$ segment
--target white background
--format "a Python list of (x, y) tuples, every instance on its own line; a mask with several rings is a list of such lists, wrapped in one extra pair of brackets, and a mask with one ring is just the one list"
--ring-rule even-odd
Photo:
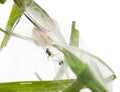
[[(49, 14), (49, 15), (57, 21), (60, 26), (60, 28), (64, 37), (65, 37), (66, 41), (68, 41), (70, 32), (71, 22), (73, 20), (75, 20), (77, 25), (76, 24), (77, 29), (79, 29), (83, 41), (87, 49), (92, 53), (100, 57), (101, 58), (114, 70), (117, 77), (113, 83), (113, 86), (114, 92), (119, 92), (120, 90), (119, 84), (120, 80), (120, 71), (119, 73), (120, 67), (120, 54), (119, 56), (120, 50), (120, 1), (118, 0), (36, 0)], [(39, 72), (37, 73), (41, 75), (41, 78), (49, 79), (53, 78), (54, 71), (51, 67), (52, 63), (48, 61), (42, 48), (38, 47), (33, 43), (27, 41), (12, 37), (7, 46), (0, 53), (0, 81), (2, 82), (7, 81), (11, 81), (32, 80), (37, 80), (36, 75), (35, 77), (34, 72)], [(0, 5), (0, 27), (5, 28), (6, 22), (11, 8), (12, 0), (8, 0), (8, 2), (4, 5)], [(29, 33), (29, 31), (32, 27), (32, 23), (31, 25), (26, 18), (22, 18), (23, 22), (22, 20), (20, 24), (16, 30), (23, 30)], [(1, 43), (3, 37), (3, 33), (0, 32), (0, 41)]]

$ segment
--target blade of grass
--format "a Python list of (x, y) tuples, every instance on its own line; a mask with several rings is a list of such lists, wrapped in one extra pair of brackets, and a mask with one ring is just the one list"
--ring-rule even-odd
[(75, 27), (75, 21), (73, 21), (72, 24), (71, 30), (70, 43), (69, 44), (73, 46), (78, 47), (79, 43), (79, 32)]
[[(4, 30), (9, 31), (13, 31), (19, 20), (22, 14), (22, 13), (18, 7), (14, 4), (13, 3), (12, 9), (10, 14), (9, 19), (7, 23), (6, 29)], [(5, 34), (1, 44), (0, 49), (1, 49), (5, 46), (6, 46), (10, 38), (10, 35)]]
[(1, 83), (0, 84), (0, 92), (57, 92), (61, 90), (67, 86), (74, 81), (72, 80), (55, 80), (53, 81), (30, 81), (16, 82)]

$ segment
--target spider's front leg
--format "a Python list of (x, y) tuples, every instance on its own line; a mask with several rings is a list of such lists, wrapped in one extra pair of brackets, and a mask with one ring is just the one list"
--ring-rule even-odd
[(62, 52), (60, 52), (56, 49), (52, 47), (47, 47), (45, 51), (49, 60), (51, 59), (53, 61), (58, 62), (59, 65), (63, 65), (64, 64), (63, 57), (61, 53)]

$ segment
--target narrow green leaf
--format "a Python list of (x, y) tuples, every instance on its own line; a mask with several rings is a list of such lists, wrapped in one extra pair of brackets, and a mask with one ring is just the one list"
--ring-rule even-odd
[(3, 4), (7, 1), (5, 0), (0, 0), (0, 3)]
[(78, 47), (79, 43), (79, 32), (75, 27), (75, 21), (72, 22), (71, 32), (70, 41), (70, 45), (77, 47)]
[[(4, 30), (9, 31), (13, 31), (19, 20), (22, 14), (18, 7), (14, 4), (11, 11), (9, 19), (7, 23), (6, 29)], [(10, 36), (10, 35), (5, 34), (2, 42), (0, 48), (1, 50), (5, 45), (6, 47), (8, 40), (9, 42)]]
[(2, 83), (0, 83), (0, 92), (57, 92), (63, 89), (73, 82), (73, 80), (56, 80), (52, 81), (30, 81), (16, 82)]

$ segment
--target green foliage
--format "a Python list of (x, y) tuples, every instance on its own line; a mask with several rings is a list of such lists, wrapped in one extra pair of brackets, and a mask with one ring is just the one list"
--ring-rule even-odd
[(78, 47), (79, 43), (79, 32), (75, 27), (75, 21), (73, 21), (72, 24), (71, 31), (70, 44), (71, 45), (77, 47)]
[[(11, 11), (8, 22), (7, 23), (6, 29), (4, 30), (9, 31), (10, 31), (10, 32), (14, 30), (15, 26), (16, 26), (18, 21), (19, 21), (20, 18), (22, 13), (21, 12), (18, 7), (14, 4)], [(10, 35), (5, 34), (2, 42), (0, 48), (1, 50), (5, 45), (6, 47), (6, 45), (10, 38)]]
[(23, 9), (26, 7), (24, 6), (26, 6), (32, 2), (32, 0), (14, 0), (14, 1), (17, 5), (18, 6)]
[(5, 0), (0, 0), (0, 3), (3, 4), (7, 1)]
[(72, 80), (55, 80), (53, 81), (30, 81), (16, 82), (1, 83), (0, 84), (0, 92), (58, 92), (58, 90), (62, 90), (64, 88), (68, 86), (66, 85), (68, 85), (72, 82), (74, 81)]
[[(43, 81), (38, 81), (20, 82), (1, 83), (0, 84), (0, 92), (57, 92), (61, 90), (64, 92), (78, 92), (85, 87), (91, 89), (92, 91), (93, 92), (107, 92), (107, 89), (103, 86), (105, 78), (100, 78), (103, 79), (103, 84), (100, 82), (93, 72), (89, 64), (87, 63), (85, 63), (85, 61), (76, 55), (76, 53), (81, 54), (78, 52), (82, 50), (78, 49), (79, 41), (79, 32), (75, 27), (75, 21), (73, 21), (72, 24), (70, 41), (70, 45), (64, 44), (63, 46), (58, 44), (54, 44), (53, 46), (59, 50), (64, 54), (65, 61), (71, 69), (76, 76), (76, 79), (72, 80), (61, 80)], [(5, 33), (5, 35), (0, 48), (1, 49), (6, 45), (10, 38), (10, 36), (15, 36), (21, 38), (26, 39), (28, 38), (13, 33), (13, 31), (19, 21), (20, 18), (24, 11), (25, 16), (36, 26), (34, 27), (38, 27), (39, 31), (42, 31), (45, 35), (50, 33), (51, 31), (52, 37), (51, 35), (47, 35), (52, 39), (53, 34), (56, 39), (57, 39), (60, 34), (59, 35), (58, 30), (54, 29), (58, 26), (56, 24), (48, 14), (36, 3), (32, 0), (14, 0), (15, 3), (12, 8), (9, 19), (7, 23), (6, 29), (4, 31), (1, 27), (0, 30), (1, 31)], [(96, 59), (109, 70), (113, 73), (112, 78), (114, 78), (114, 74), (110, 68), (104, 63), (95, 56), (84, 51), (82, 53), (86, 54), (83, 56), (91, 60), (96, 60)], [(75, 53), (71, 52), (71, 48), (66, 48), (67, 46), (70, 47), (70, 46), (73, 47), (77, 48), (77, 51), (74, 49)], [(107, 79), (109, 83), (111, 81), (111, 77), (109, 77)], [(0, 3), (4, 3), (6, 1), (4, 0), (0, 0)], [(62, 37), (59, 38), (62, 39)], [(97, 62), (94, 63), (97, 64)], [(100, 70), (97, 71), (100, 72)]]
[[(80, 92), (78, 91), (85, 87), (86, 86), (92, 90), (92, 92), (107, 92), (106, 90), (99, 82), (91, 71), (91, 70), (87, 64), (83, 63), (83, 61), (81, 60), (72, 53), (64, 48), (61, 50), (64, 54), (65, 58), (65, 59), (67, 63), (75, 74), (76, 74), (77, 78), (70, 86), (66, 88), (63, 92)], [(70, 91), (71, 90), (73, 91)]]

